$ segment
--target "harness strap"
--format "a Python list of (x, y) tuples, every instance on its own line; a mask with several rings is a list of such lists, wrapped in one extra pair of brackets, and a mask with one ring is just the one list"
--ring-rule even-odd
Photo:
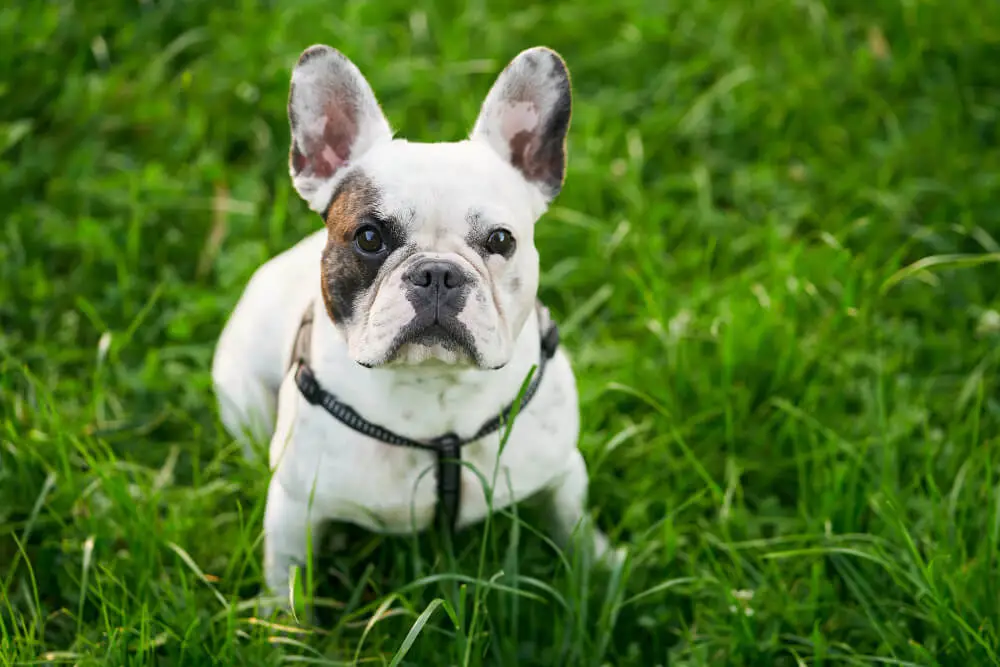
[(321, 406), (336, 419), (357, 432), (390, 445), (408, 447), (433, 452), (436, 456), (437, 488), (438, 501), (437, 510), (438, 520), (448, 530), (454, 530), (458, 515), (461, 491), (461, 448), (499, 430), (508, 422), (516, 408), (523, 409), (535, 394), (541, 382), (547, 362), (554, 356), (559, 344), (558, 329), (549, 316), (548, 310), (538, 301), (537, 306), (540, 326), (543, 332), (540, 341), (541, 354), (539, 363), (530, 383), (522, 395), (519, 407), (516, 399), (497, 415), (488, 421), (470, 438), (463, 439), (451, 432), (428, 441), (410, 439), (366, 420), (349, 406), (321, 387), (309, 365), (314, 312), (313, 303), (306, 308), (298, 328), (288, 369), (296, 366), (295, 381), (304, 398), (311, 404)]

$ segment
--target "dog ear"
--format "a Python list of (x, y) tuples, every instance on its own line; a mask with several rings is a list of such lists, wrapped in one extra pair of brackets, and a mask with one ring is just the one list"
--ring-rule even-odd
[(335, 183), (349, 161), (357, 159), (376, 144), (392, 139), (392, 131), (369, 84), (356, 66), (336, 49), (323, 45), (314, 45), (303, 52), (292, 72), (288, 105), (288, 114), (291, 132), (289, 167), (295, 189), (314, 211), (321, 212), (327, 205)]
[(564, 178), (566, 158), (565, 142), (571, 115), (571, 88), (569, 74), (563, 59), (554, 51), (545, 47), (536, 47), (520, 52), (504, 69), (488, 93), (470, 137), (474, 140), (485, 141), (522, 173), (526, 179), (540, 189), (547, 201), (551, 201), (561, 190)]

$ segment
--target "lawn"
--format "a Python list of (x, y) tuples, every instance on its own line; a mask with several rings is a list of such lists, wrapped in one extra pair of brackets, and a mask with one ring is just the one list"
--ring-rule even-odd
[[(1000, 3), (965, 0), (761, 0), (481, 2), (213, 2), (35, 0), (0, 8), (0, 192), (4, 219), (0, 244), (0, 664), (151, 665), (756, 665), (998, 665), (1000, 649)], [(442, 546), (433, 537), (388, 540), (361, 533), (321, 589), (326, 613), (315, 627), (255, 617), (266, 466), (248, 463), (218, 422), (208, 372), (216, 336), (254, 268), (320, 225), (290, 187), (286, 106), (290, 69), (303, 48), (318, 41), (338, 47), (366, 73), (398, 135), (423, 142), (464, 138), (496, 73), (522, 48), (542, 43), (560, 51), (572, 72), (575, 97), (566, 187), (536, 229), (543, 267), (541, 296), (558, 320), (578, 375), (593, 518), (633, 555), (622, 570), (607, 573), (564, 558), (536, 532), (540, 516), (506, 513)]]

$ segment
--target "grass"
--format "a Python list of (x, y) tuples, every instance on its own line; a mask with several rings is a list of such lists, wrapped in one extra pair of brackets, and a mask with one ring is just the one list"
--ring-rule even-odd
[[(396, 665), (1000, 665), (1000, 315), (1000, 3), (966, 0), (725, 0), (514, 3), (294, 2), (197, 3), (108, 0), (98, 7), (68, 1), (6, 4), (0, 11), (0, 190), (4, 210), (0, 270), (0, 664), (163, 665), (391, 664)], [(399, 135), (422, 141), (461, 139), (495, 75), (518, 50), (542, 42), (562, 52), (573, 74), (575, 102), (567, 186), (536, 231), (543, 260), (542, 296), (558, 319), (578, 372), (594, 519), (634, 555), (624, 570), (605, 575), (563, 558), (532, 529), (539, 517), (501, 515), (442, 550), (434, 541), (357, 536), (320, 627), (271, 628), (248, 608), (260, 581), (260, 530), (267, 470), (247, 463), (217, 422), (208, 371), (215, 339), (252, 270), (319, 224), (289, 188), (285, 107), (290, 69), (301, 49), (317, 41), (338, 46), (366, 73)]]

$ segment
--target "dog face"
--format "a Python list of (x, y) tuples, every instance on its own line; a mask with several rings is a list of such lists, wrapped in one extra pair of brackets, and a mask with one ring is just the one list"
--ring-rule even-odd
[(539, 270), (533, 235), (534, 224), (561, 189), (565, 168), (565, 140), (571, 109), (570, 82), (564, 62), (554, 51), (539, 47), (522, 52), (509, 63), (489, 91), (469, 138), (461, 142), (417, 143), (395, 138), (367, 81), (353, 63), (330, 46), (313, 46), (303, 53), (293, 71), (288, 108), (291, 131), (290, 171), (296, 191), (324, 220), (329, 235), (322, 257), (322, 292), (328, 314), (345, 337), (350, 357), (367, 367), (432, 363), (495, 369), (508, 363), (516, 340), (535, 304)]

